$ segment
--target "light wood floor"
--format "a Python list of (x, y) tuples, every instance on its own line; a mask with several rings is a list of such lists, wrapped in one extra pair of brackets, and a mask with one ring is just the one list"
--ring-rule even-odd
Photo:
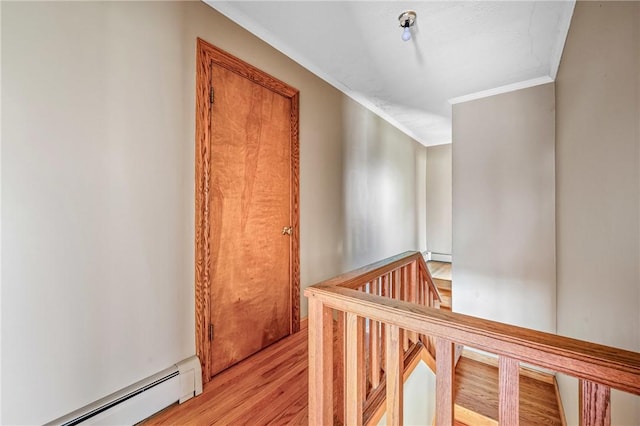
[(308, 334), (306, 329), (276, 343), (255, 355), (216, 376), (205, 386), (203, 394), (180, 405), (173, 405), (146, 421), (145, 425), (308, 425), (307, 405), (308, 401), (308, 363), (307, 342)]
[(451, 263), (446, 262), (432, 261), (428, 261), (427, 265), (432, 276), (434, 278), (451, 281), (452, 280)]
[[(206, 385), (203, 394), (180, 405), (174, 404), (142, 424), (151, 425), (304, 425), (308, 424), (307, 405), (308, 398), (307, 355), (307, 329), (280, 341), (261, 352), (218, 375)], [(456, 369), (456, 404), (497, 423), (498, 407), (498, 367), (462, 356)], [(520, 425), (561, 425), (561, 419), (553, 384), (520, 375)], [(481, 421), (479, 417), (467, 415), (464, 419), (456, 419), (456, 425), (488, 424), (492, 422)]]
[[(455, 383), (456, 393), (455, 403), (475, 413), (497, 422), (498, 418), (498, 367), (463, 356), (458, 363), (456, 369)], [(520, 426), (553, 425), (562, 425), (561, 415), (556, 396), (556, 392), (554, 384), (527, 376), (521, 373), (520, 378)]]
[[(308, 372), (307, 329), (282, 340), (214, 377), (205, 387), (203, 394), (180, 405), (175, 404), (144, 422), (146, 425), (306, 425), (308, 421)], [(463, 356), (456, 369), (456, 404), (490, 419), (497, 419), (498, 407), (498, 368)], [(520, 425), (561, 424), (554, 385), (527, 377), (520, 376)], [(429, 267), (443, 297), (451, 295), (450, 264), (439, 262), (428, 262)], [(457, 418), (456, 425), (481, 423), (467, 421), (463, 424)]]

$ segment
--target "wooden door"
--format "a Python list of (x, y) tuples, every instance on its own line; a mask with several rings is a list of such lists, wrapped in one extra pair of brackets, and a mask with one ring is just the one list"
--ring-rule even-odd
[(206, 103), (198, 96), (197, 127), (196, 189), (203, 194), (197, 197), (196, 249), (197, 253), (196, 278), (197, 336), (205, 380), (293, 332), (299, 329), (298, 204), (298, 91), (253, 67), (199, 40), (197, 92), (206, 95)]

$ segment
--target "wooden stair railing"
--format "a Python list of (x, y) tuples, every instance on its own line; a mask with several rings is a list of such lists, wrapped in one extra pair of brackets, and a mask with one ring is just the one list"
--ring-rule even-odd
[[(366, 317), (350, 318), (345, 312), (337, 311), (336, 352), (331, 357), (336, 377), (334, 388), (336, 424), (345, 424), (345, 415), (347, 408), (344, 397), (346, 387), (350, 384), (355, 386), (355, 382), (350, 382), (345, 379), (347, 349), (354, 349), (357, 360), (357, 386), (354, 390), (360, 409), (360, 415), (365, 424), (375, 419), (371, 416), (379, 411), (377, 405), (384, 403), (384, 398), (379, 397), (386, 387), (386, 365), (387, 351), (385, 346), (387, 329), (379, 322)], [(441, 297), (421, 254), (417, 252), (407, 252), (342, 275), (325, 282), (329, 285), (387, 298), (414, 303), (418, 305), (438, 308), (441, 301)], [(410, 355), (417, 345), (422, 345), (434, 355), (435, 345), (434, 340), (415, 332), (400, 330), (401, 356)], [(356, 334), (355, 347), (347, 347), (345, 338), (347, 330)]]
[[(523, 362), (579, 378), (581, 425), (610, 425), (610, 387), (640, 396), (640, 353), (633, 352), (437, 309), (416, 302), (429, 300), (428, 290), (413, 295), (402, 286), (385, 288), (381, 277), (387, 276), (386, 281), (410, 283), (414, 275), (392, 272), (402, 267), (409, 271), (407, 259), (414, 259), (418, 269), (424, 262), (419, 253), (406, 253), (374, 264), (307, 288), (305, 294), (309, 300), (309, 423), (316, 425), (334, 424), (333, 353), (333, 335), (334, 309), (338, 315), (338, 339), (344, 333), (343, 351), (345, 363), (344, 378), (338, 382), (344, 383), (344, 396), (337, 387), (337, 420), (348, 425), (363, 425), (363, 407), (375, 379), (370, 373), (378, 363), (384, 373), (376, 378), (386, 384), (387, 424), (400, 425), (403, 417), (402, 370), (405, 342), (425, 341), (434, 343), (436, 356), (436, 426), (452, 425), (454, 421), (454, 385), (455, 345), (464, 345), (499, 355), (499, 424), (517, 426), (519, 419), (519, 363)], [(378, 330), (376, 347), (384, 347), (378, 362), (365, 357), (365, 338), (366, 324), (373, 324), (372, 328)], [(344, 406), (344, 419), (338, 414)], [(342, 360), (342, 354), (338, 352), (336, 360)], [(408, 300), (399, 300), (404, 295)]]

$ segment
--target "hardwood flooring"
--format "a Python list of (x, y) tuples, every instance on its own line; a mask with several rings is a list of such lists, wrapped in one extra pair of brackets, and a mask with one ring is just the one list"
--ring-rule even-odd
[[(180, 405), (175, 404), (145, 421), (145, 426), (160, 425), (308, 425), (308, 357), (307, 344), (308, 334), (305, 326), (300, 332), (279, 341), (262, 351), (217, 375), (205, 386), (203, 394)], [(496, 366), (479, 357), (469, 355), (461, 358), (456, 369), (455, 388), (456, 396), (455, 425), (497, 425), (498, 407), (498, 371)], [(520, 425), (562, 425), (561, 416), (553, 380), (537, 380), (535, 375), (520, 373)], [(451, 300), (450, 264), (429, 261), (428, 265), (443, 298)]]
[(427, 264), (431, 274), (433, 278), (451, 281), (452, 279), (452, 275), (451, 268), (452, 264), (447, 262), (433, 261), (428, 261)]
[(204, 388), (203, 394), (179, 405), (173, 405), (144, 422), (145, 426), (160, 425), (308, 425), (308, 419), (308, 362), (307, 345), (308, 333), (305, 329), (276, 343), (244, 361), (214, 377)]
[[(457, 363), (455, 381), (456, 397), (455, 402), (473, 421), (468, 424), (497, 424), (498, 414), (498, 367), (481, 361), (464, 356)], [(520, 426), (535, 425), (562, 425), (562, 416), (556, 397), (556, 391), (551, 377), (547, 380), (535, 378), (532, 373), (526, 374), (521, 371), (520, 378)]]

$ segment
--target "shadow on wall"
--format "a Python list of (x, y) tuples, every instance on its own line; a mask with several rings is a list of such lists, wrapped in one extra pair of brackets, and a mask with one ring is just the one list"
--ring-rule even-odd
[(426, 148), (379, 117), (348, 98), (343, 103), (343, 167), (344, 245), (343, 270), (349, 270), (407, 250), (419, 250), (420, 239), (418, 235), (420, 218), (424, 218), (424, 200), (416, 197), (416, 187), (426, 179), (424, 168), (416, 167), (416, 157), (426, 161)]

